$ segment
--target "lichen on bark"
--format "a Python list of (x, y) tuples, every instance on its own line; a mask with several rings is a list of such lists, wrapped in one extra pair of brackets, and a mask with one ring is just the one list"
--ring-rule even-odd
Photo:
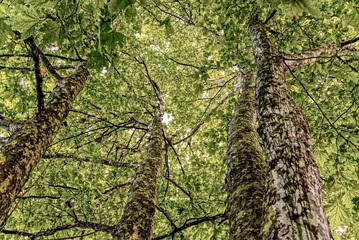
[[(312, 150), (309, 129), (308, 125), (303, 115), (292, 99), (286, 85), (283, 60), (266, 34), (265, 26), (256, 18), (252, 18), (248, 26), (248, 31), (251, 39), (257, 67), (256, 92), (260, 130), (260, 134), (263, 140), (266, 152), (266, 159), (269, 164), (271, 177), (269, 199), (269, 205), (276, 211), (273, 219), (273, 224), (269, 227), (268, 234), (264, 239), (332, 239), (327, 219), (324, 212), (318, 168), (315, 162)], [(267, 223), (272, 221), (267, 219)]]
[(242, 76), (243, 86), (241, 94), (235, 106), (229, 126), (228, 135), (228, 147), (227, 152), (228, 174), (227, 178), (228, 192), (227, 214), (229, 219), (230, 229), (230, 239), (260, 239), (262, 225), (264, 221), (264, 213), (267, 166), (259, 142), (259, 138), (256, 129), (256, 111), (254, 81), (254, 77), (252, 73), (243, 71)]
[(162, 165), (162, 148), (163, 144), (162, 129), (162, 115), (160, 105), (155, 110), (150, 128), (150, 135), (147, 147), (147, 156), (138, 168), (134, 177), (134, 180), (131, 186), (128, 199), (122, 216), (119, 222), (115, 227), (113, 235), (113, 239), (118, 240), (138, 240), (151, 239), (152, 235), (152, 228), (153, 218), (155, 211), (155, 205), (157, 189), (157, 178)]
[(32, 171), (41, 159), (43, 155), (56, 135), (62, 123), (66, 117), (77, 95), (83, 88), (88, 77), (89, 73), (82, 63), (72, 76), (62, 79), (62, 81), (57, 83), (50, 95), (44, 109), (43, 109), (30, 119), (22, 123), (13, 133), (3, 148), (0, 157), (0, 230), (5, 224), (12, 204), (16, 196), (27, 181)]

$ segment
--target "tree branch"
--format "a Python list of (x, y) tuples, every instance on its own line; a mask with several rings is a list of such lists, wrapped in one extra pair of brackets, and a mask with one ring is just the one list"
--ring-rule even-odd
[(358, 48), (354, 47), (349, 44), (348, 44), (341, 47), (340, 47), (332, 45), (317, 48), (303, 53), (297, 54), (283, 54), (283, 59), (286, 65), (288, 70), (294, 71), (299, 68), (315, 62), (321, 59), (326, 58), (332, 58), (336, 56), (343, 55), (352, 55), (354, 51), (358, 51)]
[(16, 198), (21, 200), (30, 199), (60, 199), (60, 197), (58, 196), (51, 196), (43, 195), (35, 196), (37, 195), (34, 195), (30, 196), (16, 196)]
[(131, 185), (133, 181), (132, 180), (128, 180), (130, 181), (127, 181), (121, 184), (117, 184), (117, 185), (111, 188), (104, 191), (103, 193), (104, 195), (109, 194), (113, 194), (111, 193), (120, 189)]
[[(83, 157), (79, 157), (73, 154), (61, 153), (57, 153), (53, 154), (48, 154), (43, 156), (43, 158), (47, 159), (60, 158), (69, 158), (76, 161), (83, 162), (93, 162), (93, 160), (89, 158)], [(139, 165), (139, 163), (133, 163), (115, 162), (106, 160), (102, 160), (98, 163), (109, 166), (125, 168), (137, 168)]]
[(38, 48), (34, 41), (33, 37), (30, 37), (23, 41), (30, 47), (31, 52), (32, 52), (38, 55), (41, 59), (44, 65), (48, 71), (54, 78), (57, 82), (61, 82), (62, 81), (62, 77), (57, 73), (55, 69), (46, 57), (44, 53)]
[(38, 112), (40, 112), (43, 108), (44, 110), (44, 100), (45, 96), (42, 88), (43, 82), (43, 80), (40, 67), (40, 62), (39, 53), (34, 51), (35, 50), (31, 49), (30, 54), (34, 61), (34, 69), (36, 80), (36, 86), (37, 98), (37, 102)]
[(171, 217), (167, 211), (165, 211), (165, 209), (158, 205), (156, 205), (156, 209), (163, 214), (170, 223), (173, 228), (176, 229), (178, 228)]
[(319, 104), (309, 92), (301, 81), (297, 79), (292, 70), (291, 70), (288, 65), (287, 67), (291, 74), (293, 78), (297, 80), (307, 95), (314, 103), (317, 107), (320, 112), (324, 118), (335, 131), (337, 132), (338, 136), (342, 137), (346, 142), (351, 144), (354, 147), (359, 150), (359, 147), (349, 139), (342, 134), (335, 126), (330, 120), (323, 110)]
[(31, 68), (21, 67), (14, 67), (4, 66), (0, 66), (0, 70), (16, 70), (24, 72), (31, 72), (32, 70)]
[(192, 197), (190, 192), (188, 192), (182, 187), (174, 181), (168, 177), (163, 175), (162, 177), (164, 178), (171, 183), (176, 187), (182, 191), (185, 195), (189, 197), (192, 202), (193, 198), (194, 197)]
[(359, 37), (355, 37), (357, 38), (354, 38), (350, 40), (343, 42), (342, 42), (340, 46), (343, 47), (347, 45), (349, 45), (359, 41)]
[(272, 11), (270, 15), (268, 17), (264, 22), (263, 24), (265, 25), (266, 24), (273, 18), (277, 11), (278, 10), (273, 10), (275, 11)]
[(188, 220), (181, 226), (175, 229), (171, 232), (166, 234), (155, 237), (154, 240), (158, 240), (173, 236), (177, 233), (186, 229), (193, 226), (198, 225), (204, 222), (212, 221), (212, 222), (219, 219), (226, 220), (227, 218), (228, 217), (224, 214), (217, 214), (217, 215), (205, 217), (198, 218), (190, 220)]
[(28, 237), (31, 239), (35, 239), (41, 237), (54, 235), (56, 233), (60, 231), (76, 228), (84, 228), (93, 229), (93, 230), (107, 233), (111, 234), (113, 230), (113, 227), (111, 226), (106, 225), (98, 223), (94, 223), (85, 221), (76, 221), (72, 223), (59, 226), (35, 233), (25, 232), (26, 231), (9, 230), (3, 229), (5, 230), (1, 230), (2, 233), (12, 235), (16, 235), (21, 236)]

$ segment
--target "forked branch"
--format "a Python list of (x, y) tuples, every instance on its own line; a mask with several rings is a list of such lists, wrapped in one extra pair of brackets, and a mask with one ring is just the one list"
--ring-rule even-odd
[(305, 66), (323, 59), (329, 59), (335, 57), (345, 56), (349, 56), (354, 54), (354, 52), (358, 52), (359, 48), (353, 45), (356, 41), (353, 40), (342, 43), (340, 46), (330, 45), (326, 46), (317, 48), (312, 50), (297, 54), (283, 54), (283, 59), (288, 70), (294, 71), (300, 67)]
[(35, 43), (33, 37), (28, 37), (24, 42), (29, 46), (32, 53), (32, 54), (39, 56), (48, 72), (52, 75), (57, 82), (61, 82), (62, 81), (62, 77), (57, 73), (55, 69), (49, 61), (45, 55), (38, 47)]

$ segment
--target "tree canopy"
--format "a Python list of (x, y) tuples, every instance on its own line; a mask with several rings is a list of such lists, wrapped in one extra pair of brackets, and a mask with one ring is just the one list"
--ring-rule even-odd
[[(359, 72), (358, 53), (359, 7), (356, 1), (323, 0), (317, 1), (301, 0), (246, 1), (223, 0), (204, 1), (120, 0), (50, 0), (2, 0), (0, 4), (0, 134), (3, 146), (17, 128), (46, 108), (47, 99), (52, 99), (62, 80), (76, 76), (79, 63), (85, 62), (90, 75), (81, 92), (68, 111), (57, 134), (12, 204), (7, 222), (0, 234), (3, 239), (17, 239), (21, 236), (33, 239), (69, 239), (82, 236), (87, 239), (111, 239), (113, 231), (128, 208), (126, 203), (135, 198), (135, 183), (141, 180), (136, 171), (158, 156), (151, 154), (154, 132), (162, 135), (156, 146), (161, 151), (157, 181), (155, 211), (153, 219), (153, 239), (228, 239), (227, 198), (227, 133), (238, 96), (243, 95), (244, 71), (256, 72), (257, 67), (250, 37), (247, 31), (248, 21), (254, 14), (263, 22), (268, 35), (286, 69), (286, 83), (292, 97), (308, 122), (316, 161), (321, 175), (323, 201), (334, 239), (359, 239), (359, 125), (358, 120)], [(156, 120), (156, 116), (162, 117), (162, 122)]]

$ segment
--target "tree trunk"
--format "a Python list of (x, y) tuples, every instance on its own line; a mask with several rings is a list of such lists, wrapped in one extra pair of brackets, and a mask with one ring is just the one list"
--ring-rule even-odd
[(36, 166), (51, 143), (68, 113), (73, 102), (78, 94), (83, 88), (88, 77), (89, 73), (83, 65), (81, 65), (72, 76), (62, 79), (61, 83), (57, 83), (51, 94), (45, 107), (32, 118), (26, 121), (19, 127), (14, 132), (4, 146), (0, 154), (0, 230), (5, 225), (11, 206), (16, 196), (27, 181), (32, 171)]
[(147, 148), (147, 156), (145, 160), (138, 169), (135, 175), (133, 183), (130, 190), (130, 194), (123, 213), (119, 223), (115, 228), (113, 236), (115, 240), (137, 240), (152, 239), (152, 224), (155, 211), (155, 206), (157, 187), (157, 177), (162, 165), (162, 144), (163, 146), (161, 115), (160, 107), (156, 107), (155, 111), (150, 129), (150, 136)]
[(227, 214), (229, 219), (230, 231), (230, 239), (236, 240), (241, 239), (256, 240), (260, 239), (261, 227), (264, 220), (264, 213), (267, 165), (264, 158), (259, 142), (258, 135), (256, 131), (255, 100), (254, 77), (251, 73), (242, 73), (243, 86), (241, 95), (235, 106), (232, 119), (229, 126), (228, 137), (228, 147), (227, 152), (229, 173), (227, 178), (228, 192)]
[(257, 19), (253, 19), (249, 22), (248, 29), (251, 40), (257, 66), (256, 91), (256, 96), (258, 103), (258, 111), (260, 127), (260, 134), (264, 142), (267, 160), (269, 164), (271, 180), (270, 184), (269, 205), (265, 227), (264, 239), (326, 239), (332, 239), (327, 219), (325, 215), (322, 201), (321, 186), (319, 179), (319, 172), (313, 156), (308, 125), (304, 117), (292, 99), (286, 86), (283, 61), (267, 36), (263, 24)]

